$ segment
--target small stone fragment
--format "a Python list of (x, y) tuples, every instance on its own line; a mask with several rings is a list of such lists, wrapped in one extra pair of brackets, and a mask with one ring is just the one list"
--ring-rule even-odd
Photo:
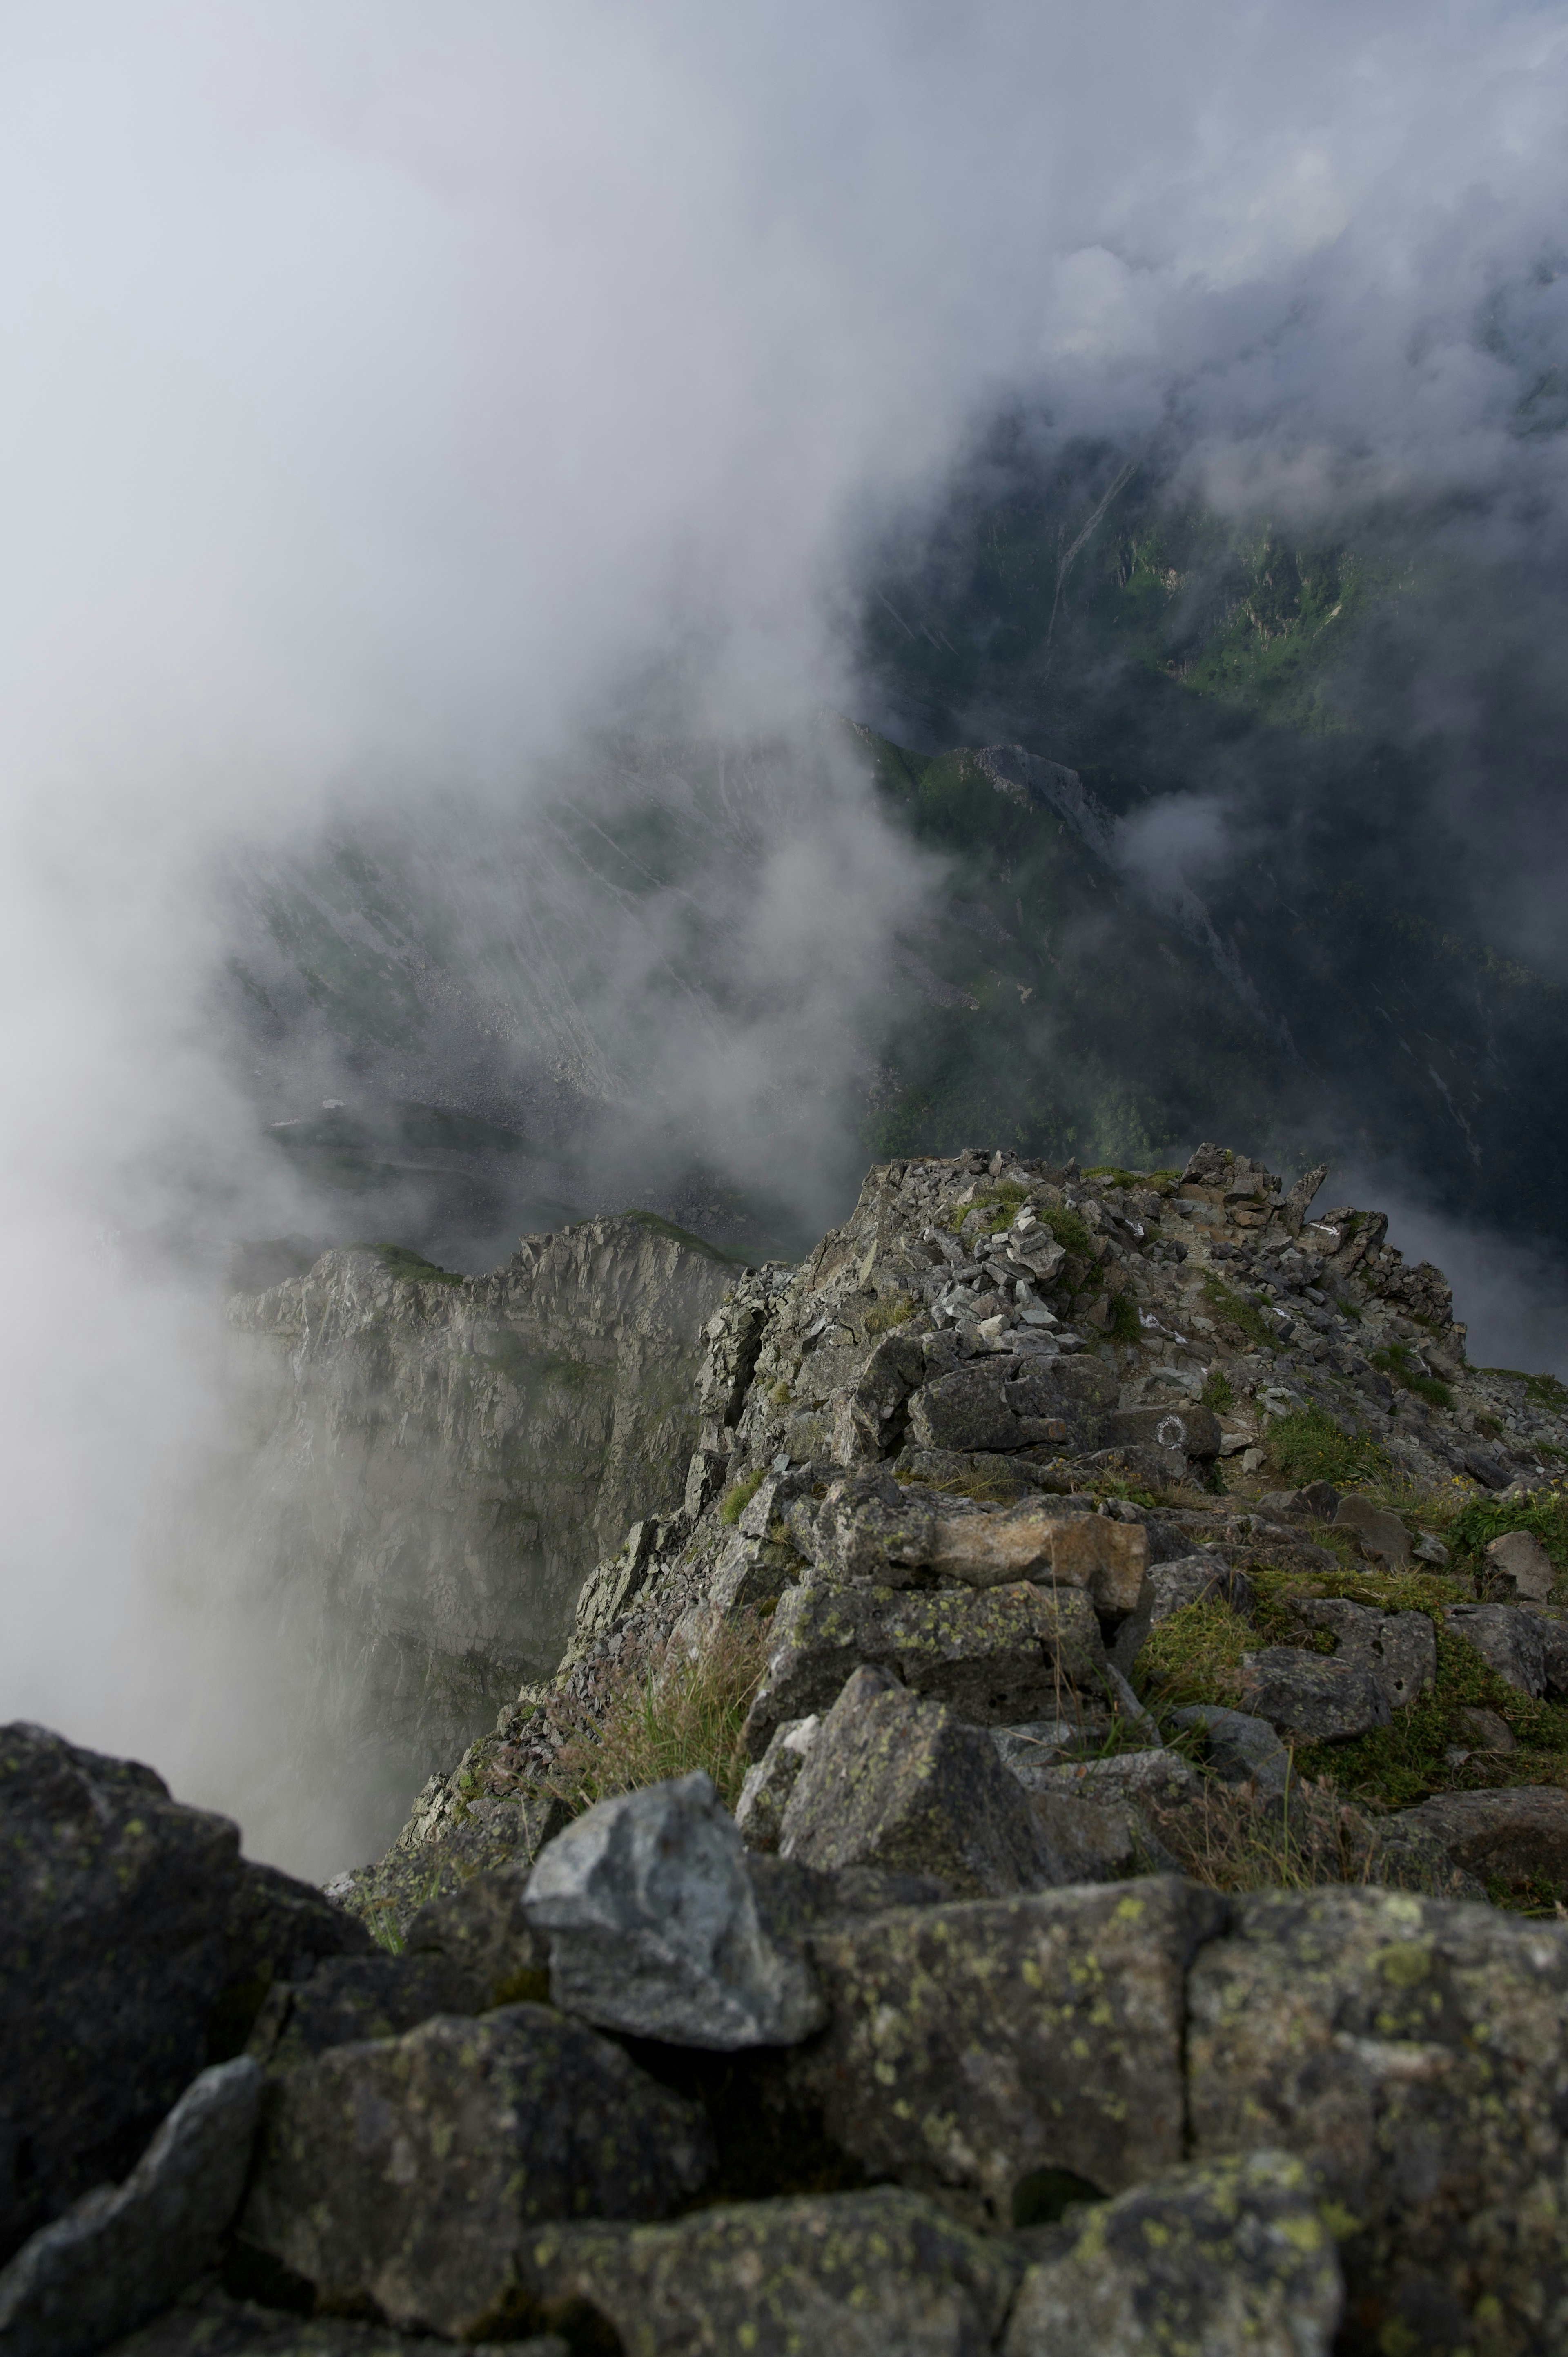
[(0, 2346), (8, 2357), (81, 2357), (142, 2324), (169, 2304), (187, 2283), (210, 2266), (244, 2190), (263, 2080), (257, 2064), (243, 2058), (205, 2070), (187, 2089), (124, 2184), (88, 2192), (61, 2218), (37, 2232), (0, 2274)]
[(820, 1714), (782, 1723), (776, 1730), (761, 1760), (754, 1763), (746, 1772), (735, 1813), (736, 1827), (747, 1850), (768, 1854), (777, 1851), (783, 1815), (810, 1748), (821, 1723)]
[(1210, 1766), (1228, 1782), (1253, 1782), (1260, 1798), (1277, 1798), (1284, 1792), (1290, 1777), (1290, 1754), (1273, 1727), (1262, 1718), (1220, 1706), (1205, 1704), (1178, 1708), (1171, 1715), (1177, 1725), (1204, 1727), (1208, 1739)]
[(1388, 1723), (1392, 1713), (1378, 1679), (1369, 1667), (1292, 1647), (1272, 1647), (1242, 1656), (1240, 1678), (1241, 1696), (1251, 1715), (1263, 1719), (1283, 1736), (1294, 1741), (1309, 1742), (1348, 1739)]
[(1317, 2210), (1309, 2171), (1288, 2153), (1264, 2150), (1200, 2165), (1176, 2169), (1088, 2212), (1076, 2243), (1063, 2257), (1030, 2268), (1024, 2277), (1002, 2344), (1003, 2357), (1330, 2357), (1343, 2307), (1343, 2280), (1334, 2240)]
[(1528, 1531), (1517, 1530), (1504, 1534), (1489, 1543), (1483, 1552), (1487, 1578), (1503, 1583), (1519, 1600), (1530, 1603), (1547, 1602), (1551, 1598), (1556, 1577), (1555, 1566), (1541, 1542)]
[(1366, 1555), (1397, 1567), (1410, 1562), (1412, 1549), (1410, 1535), (1402, 1519), (1354, 1492), (1341, 1499), (1333, 1518), (1337, 1526), (1350, 1529)]
[(503, 2318), (516, 2285), (519, 2248), (538, 2223), (562, 2216), (656, 2218), (699, 2187), (712, 2164), (711, 2136), (699, 2108), (649, 2079), (613, 2042), (543, 2007), (520, 2003), (473, 2020), (437, 2018), (401, 2039), (335, 2049), (274, 2082), (240, 2236), (314, 2286), (318, 2306), (353, 2313), (370, 2300), (397, 2329), (473, 2341)]
[(768, 1940), (759, 1921), (740, 1834), (703, 1770), (598, 1803), (546, 1846), (534, 1867), (522, 1900), (529, 1924), (550, 1936), (552, 1997), (564, 2010), (605, 2027), (679, 2044), (722, 2050), (789, 2042), (809, 2033), (822, 2015), (802, 1959)]

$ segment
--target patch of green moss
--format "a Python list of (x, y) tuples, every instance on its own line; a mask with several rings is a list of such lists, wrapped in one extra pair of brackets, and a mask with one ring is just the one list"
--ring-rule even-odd
[(793, 1404), (794, 1394), (789, 1381), (781, 1379), (773, 1385), (768, 1394), (769, 1399), (774, 1407), (784, 1408)]
[(1124, 1189), (1147, 1189), (1161, 1192), (1169, 1192), (1179, 1181), (1181, 1172), (1172, 1168), (1145, 1172), (1138, 1172), (1112, 1164), (1101, 1164), (1085, 1170), (1084, 1178), (1101, 1180)]
[(1347, 1434), (1326, 1410), (1316, 1405), (1294, 1411), (1272, 1422), (1265, 1439), (1269, 1457), (1276, 1471), (1289, 1486), (1298, 1487), (1324, 1480), (1341, 1489), (1391, 1478), (1393, 1469), (1386, 1451), (1369, 1437)]
[(1210, 1371), (1200, 1394), (1200, 1405), (1219, 1415), (1231, 1408), (1234, 1403), (1233, 1388), (1229, 1379), (1217, 1365)]
[(766, 1469), (757, 1469), (741, 1477), (726, 1492), (719, 1508), (721, 1521), (728, 1525), (735, 1525), (766, 1477)]
[(1257, 1347), (1272, 1350), (1277, 1346), (1277, 1336), (1256, 1308), (1224, 1284), (1218, 1276), (1210, 1273), (1203, 1277), (1203, 1291), (1211, 1307), (1225, 1319)]
[(1556, 1491), (1539, 1491), (1527, 1499), (1506, 1500), (1482, 1496), (1463, 1508), (1450, 1524), (1447, 1535), (1458, 1566), (1477, 1567), (1487, 1544), (1511, 1531), (1523, 1530), (1540, 1540), (1559, 1573), (1568, 1572), (1568, 1497)]
[(1076, 1256), (1093, 1261), (1093, 1238), (1086, 1223), (1078, 1212), (1065, 1206), (1047, 1206), (1040, 1213), (1041, 1222), (1065, 1251)]
[(1423, 1372), (1407, 1345), (1396, 1342), (1374, 1352), (1370, 1363), (1389, 1375), (1396, 1384), (1436, 1406), (1445, 1409), (1452, 1408), (1454, 1395), (1446, 1384)]
[(373, 1254), (392, 1275), (401, 1281), (435, 1282), (450, 1287), (465, 1281), (460, 1274), (443, 1269), (411, 1249), (395, 1243), (360, 1243), (346, 1248)]
[(1241, 1656), (1260, 1641), (1251, 1628), (1224, 1602), (1210, 1598), (1176, 1610), (1152, 1630), (1137, 1658), (1135, 1684), (1141, 1696), (1171, 1709), (1206, 1702), (1235, 1706), (1239, 1699)]

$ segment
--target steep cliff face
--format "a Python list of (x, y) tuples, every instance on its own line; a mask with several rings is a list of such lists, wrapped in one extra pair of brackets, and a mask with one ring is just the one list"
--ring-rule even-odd
[(639, 1513), (678, 1506), (699, 1429), (695, 1404), (703, 1327), (736, 1273), (710, 1246), (649, 1216), (634, 1213), (526, 1239), (505, 1267), (487, 1278), (454, 1278), (390, 1251), (332, 1251), (302, 1276), (230, 1305), (231, 1323), (248, 1346), (255, 1451), (233, 1521), (252, 1566), (252, 1592), (272, 1592), (294, 1623), (309, 1669), (307, 1707), (349, 1728), (357, 1778), (406, 1797), (514, 1695), (521, 1680), (547, 1674), (565, 1643), (581, 1580)]

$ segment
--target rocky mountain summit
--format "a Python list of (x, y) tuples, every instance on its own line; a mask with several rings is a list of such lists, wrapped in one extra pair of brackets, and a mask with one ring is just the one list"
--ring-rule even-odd
[(1568, 1399), (1549, 1381), (1470, 1368), (1440, 1273), (1403, 1264), (1378, 1215), (1315, 1209), (1322, 1171), (1286, 1190), (1260, 1164), (1204, 1146), (1180, 1173), (1082, 1172), (979, 1154), (881, 1167), (806, 1265), (734, 1273), (703, 1303), (683, 1492), (650, 1480), (645, 1512), (583, 1581), (563, 1658), (423, 1791), (388, 1856), (317, 1892), (240, 1859), (234, 1829), (171, 1801), (151, 1772), (16, 1727), (0, 1743), (5, 2199), (0, 2350), (170, 2357), (399, 2351), (421, 2336), (536, 2351), (1118, 2357), (1545, 2352), (1568, 2349), (1568, 1512), (1559, 1489)]

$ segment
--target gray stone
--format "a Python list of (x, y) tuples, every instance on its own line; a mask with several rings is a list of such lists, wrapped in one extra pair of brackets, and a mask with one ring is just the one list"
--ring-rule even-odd
[(1178, 1862), (1157, 1838), (1142, 1814), (1126, 1798), (1109, 1790), (1092, 1793), (1036, 1786), (1029, 1796), (1038, 1835), (1052, 1861), (1051, 1883), (1058, 1885), (1114, 1881), (1151, 1874), (1181, 1871)]
[(1202, 1462), (1211, 1461), (1219, 1452), (1222, 1436), (1217, 1416), (1206, 1407), (1184, 1405), (1180, 1407), (1143, 1407), (1113, 1411), (1104, 1418), (1100, 1435), (1102, 1446), (1152, 1446), (1166, 1451), (1178, 1451), (1184, 1458)]
[(1197, 1603), (1211, 1600), (1222, 1602), (1242, 1618), (1250, 1620), (1256, 1606), (1252, 1583), (1244, 1573), (1233, 1570), (1222, 1557), (1208, 1553), (1197, 1553), (1153, 1563), (1142, 1583), (1133, 1610), (1118, 1630), (1111, 1658), (1124, 1676), (1130, 1675), (1150, 1631), (1176, 1612)]
[(1522, 1788), (1441, 1793), (1401, 1813), (1390, 1823), (1418, 1827), (1434, 1835), (1454, 1862), (1484, 1882), (1495, 1877), (1518, 1887), (1546, 1881), (1568, 1892), (1568, 1792), (1552, 1786), (1527, 1786)]
[(1328, 1482), (1316, 1481), (1299, 1488), (1264, 1493), (1259, 1500), (1259, 1510), (1269, 1518), (1324, 1522), (1334, 1520), (1340, 1501), (1340, 1493)]
[(146, 2321), (172, 2301), (187, 2282), (211, 2266), (244, 2190), (262, 2084), (258, 2065), (243, 2058), (203, 2071), (185, 2091), (124, 2184), (96, 2188), (30, 2239), (0, 2274), (0, 2346), (9, 2357), (81, 2357)]
[(1518, 1738), (1499, 1714), (1482, 1706), (1464, 1706), (1455, 1715), (1464, 1736), (1478, 1749), (1506, 1754), (1519, 1749)]
[(1102, 2192), (1116, 2193), (1183, 2158), (1183, 1985), (1188, 1959), (1227, 1918), (1219, 1895), (1169, 1876), (883, 1915), (812, 1934), (810, 1948), (830, 2003), (825, 2033), (788, 2060), (788, 2083), (801, 2101), (821, 2103), (828, 2133), (875, 2175), (934, 2193), (980, 2220), (1011, 2224), (1042, 2171), (1063, 2172)]
[(822, 2018), (816, 1993), (800, 1957), (774, 1944), (761, 1928), (739, 1832), (704, 1771), (701, 1770), (596, 1803), (544, 1848), (531, 1875), (522, 1900), (529, 1924), (550, 1937), (552, 1996), (561, 2008), (601, 2026), (679, 2044), (722, 2050), (790, 2042), (807, 2034)]
[(768, 1672), (748, 1712), (744, 1738), (752, 1759), (761, 1757), (779, 1722), (830, 1708), (852, 1671), (862, 1663), (886, 1668), (918, 1695), (950, 1703), (964, 1720), (977, 1726), (1009, 1725), (1043, 1717), (1071, 1715), (1075, 1692), (1099, 1696), (1105, 1657), (1097, 1618), (1089, 1598), (1072, 1587), (1044, 1591), (1027, 1582), (985, 1591), (914, 1592), (813, 1581), (788, 1592), (778, 1608)]
[(1388, 1890), (1335, 1888), (1238, 1896), (1232, 1902), (1230, 1933), (1198, 1954), (1188, 1978), (1188, 2081), (1191, 2128), (1197, 2158), (1234, 2155), (1267, 2143), (1290, 2150), (1317, 2173), (1339, 2236), (1351, 2315), (1366, 2301), (1383, 2349), (1537, 2351), (1559, 2346), (1564, 2327), (1561, 2205), (1568, 2104), (1568, 1932), (1490, 1910)]
[(1544, 1695), (1547, 1684), (1547, 1655), (1541, 1620), (1523, 1608), (1500, 1604), (1456, 1605), (1444, 1609), (1449, 1631), (1473, 1647), (1506, 1684), (1534, 1697)]
[(270, 2072), (285, 2069), (335, 2046), (399, 2034), (437, 2013), (475, 2013), (482, 2008), (488, 1992), (460, 1964), (440, 1954), (381, 1954), (326, 1960), (300, 1983), (274, 1982), (259, 2014), (245, 2050)]
[(1373, 1675), (1391, 1711), (1405, 1706), (1434, 1684), (1436, 1673), (1436, 1642), (1434, 1627), (1426, 1613), (1409, 1611), (1389, 1615), (1337, 1598), (1295, 1597), (1291, 1605), (1297, 1618), (1310, 1626), (1330, 1630), (1337, 1641), (1334, 1661), (1365, 1668)]
[(840, 1578), (897, 1587), (930, 1583), (920, 1575), (931, 1560), (936, 1518), (929, 1497), (907, 1497), (888, 1474), (853, 1474), (832, 1481), (815, 1516), (811, 1554), (818, 1567)]
[(1253, 1783), (1261, 1799), (1277, 1798), (1284, 1792), (1290, 1777), (1290, 1755), (1273, 1727), (1262, 1718), (1219, 1706), (1203, 1704), (1176, 1709), (1170, 1715), (1176, 1725), (1202, 1727), (1208, 1738), (1209, 1764), (1225, 1781)]
[(877, 1671), (860, 1669), (850, 1678), (817, 1732), (784, 1813), (779, 1838), (779, 1855), (829, 1873), (864, 1867), (936, 1876), (961, 1897), (993, 1897), (1075, 1878), (1039, 1838), (1028, 1802), (984, 1733), (960, 1722), (949, 1706), (920, 1700)]
[(699, 2357), (699, 2352), (745, 2352), (745, 2357), (988, 2357), (1004, 2319), (1016, 2272), (1011, 2254), (1000, 2240), (972, 2233), (926, 2201), (885, 2186), (866, 2192), (796, 2196), (707, 2210), (667, 2226), (624, 2230), (575, 2226), (545, 2231), (532, 2239), (528, 2258), (533, 2317), (585, 2319), (639, 2357)]
[(1078, 1450), (1097, 1446), (1101, 1420), (1115, 1401), (1115, 1377), (1097, 1361), (1036, 1361), (1005, 1356), (964, 1364), (928, 1383), (909, 1400), (908, 1436), (916, 1448), (963, 1452), (992, 1450), (1005, 1452), (1032, 1445), (1069, 1446)]
[(1091, 1799), (1145, 1799), (1164, 1803), (1189, 1799), (1200, 1790), (1202, 1780), (1177, 1752), (1163, 1749), (1116, 1753), (1102, 1759), (1064, 1763), (1038, 1770), (1035, 1789)]
[(472, 1987), (478, 2008), (546, 1995), (548, 1944), (530, 1927), (522, 1904), (527, 1880), (526, 1866), (476, 1875), (454, 1893), (427, 1901), (409, 1921), (403, 1941), (408, 1957), (441, 1956), (461, 1970)]
[(776, 1729), (762, 1759), (747, 1770), (735, 1812), (736, 1826), (747, 1849), (768, 1855), (777, 1850), (784, 1812), (822, 1719), (815, 1714), (802, 1719), (787, 1721)]
[(1414, 1558), (1440, 1568), (1445, 1566), (1450, 1559), (1450, 1551), (1444, 1543), (1431, 1533), (1423, 1533), (1414, 1542), (1412, 1551)]
[(1555, 1566), (1541, 1542), (1527, 1531), (1518, 1530), (1502, 1534), (1489, 1543), (1484, 1550), (1485, 1572), (1490, 1579), (1503, 1582), (1517, 1599), (1532, 1604), (1550, 1600), (1556, 1577)]
[(1365, 1555), (1396, 1567), (1408, 1564), (1412, 1549), (1409, 1533), (1400, 1518), (1356, 1493), (1341, 1498), (1333, 1519), (1337, 1526), (1350, 1530)]
[(1002, 2344), (1003, 2357), (1330, 2357), (1343, 2307), (1343, 2279), (1334, 2240), (1319, 2213), (1309, 2172), (1299, 2160), (1281, 2152), (1265, 2150), (1170, 2171), (1090, 2212), (1074, 2245), (1063, 2256), (1030, 2268), (1023, 2279)]
[(125, 2178), (164, 2116), (206, 2061), (209, 2021), (220, 1990), (239, 1972), (227, 1925), (242, 1878), (237, 1829), (225, 1819), (176, 1804), (152, 1770), (81, 1749), (42, 1728), (13, 1725), (0, 1731), (0, 2260), (91, 2187)]
[(1281, 1645), (1241, 1656), (1240, 1692), (1251, 1715), (1262, 1718), (1292, 1741), (1309, 1742), (1348, 1739), (1388, 1723), (1392, 1713), (1379, 1679), (1368, 1666)]
[(396, 2328), (470, 2341), (509, 2322), (521, 2245), (539, 2223), (565, 2215), (655, 2219), (699, 2188), (712, 2163), (711, 2138), (699, 2108), (649, 2079), (618, 2046), (542, 2006), (520, 2003), (473, 2020), (437, 2018), (401, 2039), (335, 2049), (276, 2081), (265, 2114), (254, 2175), (239, 2226), (242, 2243), (279, 2262), (313, 2287), (318, 2307), (353, 2313), (369, 2303)]

